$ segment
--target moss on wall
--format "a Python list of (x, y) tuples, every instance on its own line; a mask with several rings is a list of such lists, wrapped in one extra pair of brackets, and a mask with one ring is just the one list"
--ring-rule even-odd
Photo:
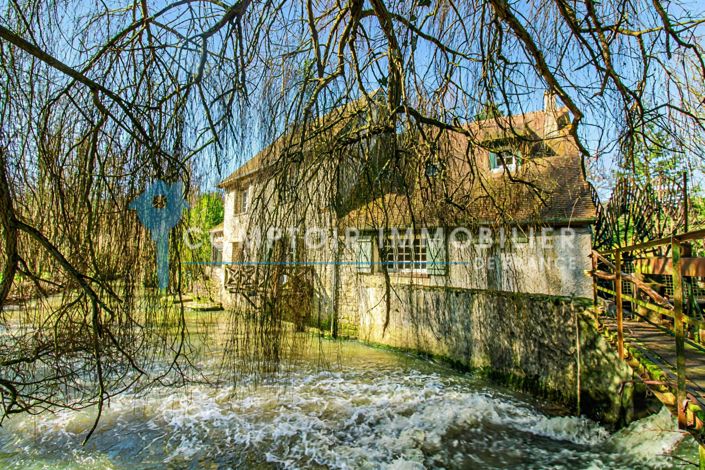
[(445, 358), (467, 368), (485, 370), (490, 377), (514, 387), (530, 391), (575, 409), (580, 405), (580, 412), (617, 427), (632, 420), (633, 373), (630, 367), (619, 359), (607, 340), (595, 329), (590, 302), (586, 300), (537, 294), (524, 294), (510, 292), (407, 285), (395, 286), (389, 300), (389, 325), (385, 328), (387, 298), (379, 287), (363, 288), (358, 319), (358, 338), (364, 341), (417, 351)]

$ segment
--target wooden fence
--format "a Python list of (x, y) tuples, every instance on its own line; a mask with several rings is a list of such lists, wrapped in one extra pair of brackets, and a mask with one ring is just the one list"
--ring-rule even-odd
[[(624, 317), (624, 303), (629, 301), (631, 314), (651, 322), (657, 317), (658, 327), (668, 329), (675, 338), (677, 388), (676, 399), (679, 425), (684, 429), (687, 425), (685, 409), (682, 405), (686, 400), (685, 341), (705, 353), (705, 323), (702, 316), (701, 305), (705, 303), (705, 257), (693, 256), (693, 242), (699, 243), (705, 240), (705, 230), (699, 230), (603, 252), (592, 251), (593, 296), (596, 304), (600, 296), (613, 299), (615, 304), (617, 331), (617, 347), (620, 358), (625, 358), (623, 325)], [(629, 287), (629, 293), (624, 292), (625, 285)], [(670, 277), (670, 287), (665, 281)], [(628, 263), (631, 269), (624, 269)]]

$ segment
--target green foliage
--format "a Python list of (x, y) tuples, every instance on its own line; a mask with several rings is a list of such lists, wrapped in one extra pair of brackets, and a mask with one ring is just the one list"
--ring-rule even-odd
[(632, 155), (623, 155), (620, 171), (621, 175), (628, 174), (634, 177), (639, 181), (646, 184), (654, 184), (656, 179), (673, 181), (682, 178), (682, 174), (687, 171), (686, 161), (682, 150), (665, 131), (652, 127), (646, 130), (644, 135), (638, 136)]
[(697, 193), (691, 196), (689, 200), (690, 206), (690, 210), (689, 212), (695, 216), (695, 221), (705, 222), (705, 197), (703, 194), (702, 188), (698, 187), (694, 187), (692, 192)]
[(702, 175), (701, 170), (689, 166), (684, 150), (669, 136), (663, 130), (651, 130), (648, 139), (640, 139), (640, 150), (635, 156), (634, 165), (637, 179), (643, 183), (653, 185), (654, 189), (663, 191), (667, 186), (676, 193), (666, 196), (661, 202), (666, 206), (671, 206), (682, 203), (683, 175), (689, 175), (687, 184), (689, 224), (689, 230), (701, 227), (705, 221), (705, 199), (698, 175)]
[(199, 198), (197, 203), (191, 211), (195, 221), (200, 221), (202, 229), (209, 230), (224, 221), (224, 209), (222, 195), (216, 192), (206, 193)]
[(684, 148), (668, 132), (651, 125), (641, 135), (637, 136), (634, 147), (623, 148), (616, 173), (617, 183), (610, 202), (609, 219), (613, 241), (609, 246), (622, 246), (662, 237), (674, 232), (681, 232), (685, 229), (684, 206), (684, 175), (688, 175), (687, 187), (689, 230), (700, 227), (705, 219), (705, 206), (698, 176), (701, 172), (690, 165)]
[(210, 261), (211, 255), (210, 230), (223, 222), (224, 218), (224, 211), (222, 195), (218, 192), (210, 192), (198, 196), (196, 200), (192, 205), (186, 217), (189, 242), (192, 248), (187, 247), (184, 251), (184, 261), (205, 262)]

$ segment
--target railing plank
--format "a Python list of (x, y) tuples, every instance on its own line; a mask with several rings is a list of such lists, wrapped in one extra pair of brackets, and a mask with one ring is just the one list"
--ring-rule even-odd
[[(635, 260), (635, 267), (640, 274), (663, 275), (670, 275), (672, 272), (672, 262), (670, 258), (666, 257), (650, 257), (648, 258), (639, 258)], [(681, 257), (682, 269), (682, 275), (688, 277), (705, 277), (705, 258)]]
[[(672, 307), (665, 298), (660, 295), (636, 275), (622, 272), (620, 268), (620, 275), (622, 279), (631, 282), (641, 289), (646, 294), (659, 304), (665, 307)], [(593, 250), (599, 261), (601, 261), (610, 268), (616, 271), (615, 265), (606, 258)], [(597, 276), (603, 279), (610, 279), (610, 276), (615, 276), (605, 272), (597, 271), (592, 273), (593, 276)]]
[[(592, 278), (593, 298), (593, 308), (597, 308), (598, 304), (598, 300), (597, 279), (593, 274)], [(598, 269), (598, 261), (596, 252), (591, 252), (590, 256), (591, 260), (592, 269), (592, 273), (596, 273)]]
[(615, 299), (616, 304), (617, 326), (618, 350), (619, 359), (624, 359), (624, 346), (623, 323), (623, 310), (622, 287), (621, 258), (621, 254), (619, 251), (615, 253), (615, 290), (616, 294)]
[(674, 306), (674, 326), (676, 349), (676, 357), (677, 387), (676, 402), (678, 413), (678, 423), (680, 428), (685, 429), (687, 426), (687, 419), (685, 411), (686, 401), (685, 349), (684, 333), (683, 308), (682, 264), (681, 259), (681, 242), (675, 238), (672, 243), (673, 276)]
[(670, 244), (674, 239), (681, 242), (693, 240), (704, 239), (705, 237), (705, 229), (702, 229), (681, 234), (654, 240), (625, 247), (616, 248), (616, 249), (603, 252), (600, 254), (613, 254), (617, 252), (628, 252), (641, 250)]
[[(666, 316), (671, 319), (675, 318), (673, 310), (666, 309), (655, 304), (638, 299), (626, 294), (622, 294), (622, 298), (627, 301), (632, 302), (640, 306), (657, 313)], [(684, 314), (683, 317), (684, 324), (692, 325), (698, 328), (705, 329), (705, 321), (694, 318)], [(612, 296), (616, 295), (615, 291), (601, 286), (597, 286), (597, 291), (603, 292)]]

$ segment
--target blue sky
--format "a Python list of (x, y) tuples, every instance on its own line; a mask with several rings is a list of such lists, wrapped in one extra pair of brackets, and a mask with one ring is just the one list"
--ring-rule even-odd
[[(221, 148), (213, 147), (198, 160), (204, 179), (200, 183), (203, 188), (213, 188), (216, 184), (272, 140), (282, 130), (283, 122), (276, 123), (277, 130), (270, 132), (272, 122), (258, 111), (259, 99), (268, 91), (257, 75), (261, 70), (248, 70), (252, 85), (249, 106), (236, 111), (233, 129)], [(597, 97), (583, 85), (599, 83), (594, 68), (583, 66), (585, 59), (576, 50), (567, 50), (563, 56), (565, 73), (562, 81), (568, 92), (585, 112), (585, 119), (580, 134), (593, 157), (599, 157), (600, 163), (608, 169), (614, 166), (617, 132), (620, 118), (614, 97), (609, 92)], [(535, 73), (521, 48), (509, 47), (503, 51), (509, 59), (524, 62), (514, 69), (513, 79), (517, 81), (511, 101), (511, 113), (536, 110), (542, 107), (545, 86)], [(63, 61), (77, 66), (86, 58), (75, 51), (82, 46), (76, 33), (85, 22), (84, 16), (91, 7), (84, 5), (60, 18), (61, 24), (54, 28), (62, 32), (66, 43), (53, 52)], [(186, 76), (196, 68), (198, 54), (174, 43), (175, 71)], [(432, 68), (431, 58), (432, 46), (427, 41), (419, 40), (415, 49), (416, 69), (419, 77)], [(527, 24), (530, 33), (537, 40), (545, 43), (549, 65), (555, 59), (562, 44), (550, 45), (550, 35), (545, 35), (541, 24)], [(705, 16), (705, 2), (690, 0), (681, 3), (682, 12), (677, 4), (668, 3), (670, 10), (678, 16), (686, 13), (696, 16)], [(380, 87), (379, 76), (385, 73), (386, 61), (380, 58), (378, 71), (371, 71), (363, 77), (369, 90)], [(626, 60), (616, 65), (626, 81), (630, 81), (638, 62)], [(518, 14), (526, 14), (539, 3), (516, 1), (512, 3)], [(291, 19), (299, 17), (301, 4), (292, 2), (281, 13)], [(650, 91), (654, 102), (666, 102), (665, 90), (660, 90), (656, 81)], [(469, 66), (467, 71), (458, 75), (458, 80), (465, 80), (469, 87), (477, 81), (472, 79), (478, 71)], [(193, 126), (204, 126), (205, 118), (195, 107), (191, 118)], [(371, 35), (380, 32), (372, 18), (362, 22)], [(185, 10), (181, 9), (163, 17), (162, 22), (175, 21)], [(131, 21), (131, 15), (125, 15), (124, 19), (113, 21), (109, 27), (115, 31), (121, 27), (120, 22)], [(430, 8), (418, 8), (419, 19), (428, 13)], [(157, 11), (166, 1), (152, 3), (152, 11)], [(655, 21), (652, 12), (650, 17), (645, 16), (639, 20), (649, 23)], [(122, 6), (124, 2), (114, 1), (109, 4), (112, 9)], [(476, 52), (477, 44), (467, 45), (467, 51)], [(100, 41), (103, 36), (99, 34), (94, 38), (90, 36), (86, 39)], [(0, 0), (0, 8), (7, 8), (6, 0)], [(473, 114), (471, 110), (461, 110), (467, 117)], [(191, 138), (195, 147), (198, 137), (194, 133)], [(479, 96), (470, 97), (478, 102), (485, 99)], [(284, 41), (280, 33), (275, 33), (274, 37)], [(300, 65), (302, 58), (297, 56), (295, 65)], [(383, 51), (385, 45), (380, 43), (378, 53)], [(429, 82), (426, 87), (433, 90), (434, 84)], [(705, 25), (700, 25), (699, 34), (703, 33)], [(215, 36), (212, 43), (217, 43), (219, 36)], [(246, 113), (238, 119), (238, 112)]]

